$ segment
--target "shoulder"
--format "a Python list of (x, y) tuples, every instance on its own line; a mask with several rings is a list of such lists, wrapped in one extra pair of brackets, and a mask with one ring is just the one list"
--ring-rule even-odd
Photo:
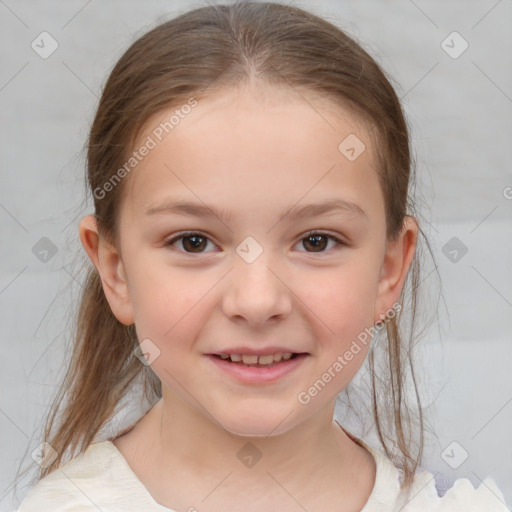
[(465, 478), (457, 479), (450, 488), (446, 489), (444, 493), (440, 494), (434, 475), (427, 471), (421, 470), (416, 473), (411, 491), (402, 500), (403, 512), (488, 512), (510, 512), (503, 494), (492, 477), (487, 477), (475, 488), (469, 479)]
[(89, 445), (86, 450), (69, 461), (36, 483), (29, 491), (18, 508), (17, 512), (47, 511), (58, 512), (83, 512), (100, 509), (111, 510), (109, 506), (116, 501), (116, 496), (115, 487), (123, 484), (123, 467), (119, 460), (119, 455), (112, 442), (105, 441)]
[(391, 512), (510, 512), (503, 494), (493, 478), (487, 477), (475, 488), (469, 479), (463, 478), (456, 480), (450, 488), (443, 486), (441, 481), (442, 474), (433, 474), (423, 469), (419, 469), (415, 474), (412, 485), (408, 491), (402, 491), (402, 476), (400, 471), (383, 452), (370, 446), (359, 440), (372, 454), (376, 462), (377, 473), (374, 488), (366, 505), (362, 512), (371, 512), (375, 510)]

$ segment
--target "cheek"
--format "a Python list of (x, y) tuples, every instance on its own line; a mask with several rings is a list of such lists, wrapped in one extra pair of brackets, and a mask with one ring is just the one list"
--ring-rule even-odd
[(338, 343), (346, 342), (347, 339), (357, 336), (362, 330), (373, 325), (373, 315), (375, 302), (377, 295), (377, 283), (376, 272), (372, 272), (361, 259), (357, 262), (341, 267), (336, 270), (330, 270), (323, 273), (319, 272), (315, 273), (314, 279), (305, 279), (297, 294), (301, 298), (305, 311), (309, 311), (308, 316), (316, 315), (316, 320), (312, 321), (313, 325), (317, 325), (320, 330), (317, 334), (319, 340), (338, 340)]
[(145, 338), (154, 339), (156, 344), (166, 349), (173, 348), (178, 349), (180, 345), (176, 342), (186, 337), (193, 338), (200, 325), (199, 319), (205, 316), (204, 308), (207, 304), (207, 294), (215, 284), (212, 277), (190, 269), (174, 268), (161, 262), (154, 261), (149, 264), (141, 259), (132, 262), (131, 271), (130, 294), (134, 311), (135, 322), (140, 339)]
[(143, 278), (133, 283), (133, 299), (135, 322), (137, 335), (143, 349), (149, 348), (149, 352), (154, 355), (151, 362), (152, 368), (162, 382), (172, 383), (176, 380), (184, 385), (189, 382), (190, 375), (186, 373), (195, 356), (195, 342), (200, 335), (204, 319), (208, 314), (207, 292), (213, 285), (205, 282), (198, 277), (193, 278), (192, 274), (178, 270), (153, 268), (143, 273)]

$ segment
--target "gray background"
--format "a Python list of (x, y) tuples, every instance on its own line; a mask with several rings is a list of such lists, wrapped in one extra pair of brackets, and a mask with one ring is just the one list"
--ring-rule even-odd
[[(358, 39), (394, 78), (408, 117), (416, 159), (425, 230), (431, 242), (441, 278), (444, 304), (422, 342), (422, 370), (430, 428), (437, 433), (429, 442), (424, 467), (450, 483), (465, 476), (477, 487), (486, 476), (492, 475), (512, 505), (512, 444), (510, 440), (512, 413), (512, 381), (509, 364), (512, 358), (512, 236), (512, 143), (512, 0), (450, 1), (301, 1), (294, 4), (310, 9), (342, 27)], [(40, 444), (41, 422), (62, 374), (72, 305), (80, 288), (78, 219), (91, 208), (83, 202), (84, 144), (101, 86), (111, 68), (126, 46), (155, 24), (205, 2), (175, 1), (1, 1), (0, 6), (0, 103), (1, 113), (0, 256), (1, 371), (0, 376), (0, 510), (13, 510), (27, 491), (27, 481), (19, 483), (15, 497), (12, 484), (19, 466), (35, 465), (29, 454)], [(56, 52), (43, 60), (30, 45), (45, 30), (59, 43)], [(441, 43), (456, 30), (470, 46), (457, 59), (447, 54)], [(464, 244), (468, 252), (453, 261), (446, 255), (454, 243)], [(433, 272), (423, 281), (428, 293), (437, 289)], [(461, 48), (461, 40), (448, 41), (454, 52)], [(464, 455), (468, 458), (455, 468)]]

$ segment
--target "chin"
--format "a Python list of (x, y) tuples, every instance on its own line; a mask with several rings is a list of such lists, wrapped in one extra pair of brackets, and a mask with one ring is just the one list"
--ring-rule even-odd
[[(218, 421), (226, 431), (235, 436), (242, 437), (251, 437), (255, 438), (262, 437), (273, 437), (285, 433), (291, 429), (296, 423), (291, 415), (287, 417), (282, 414), (277, 414), (271, 415), (268, 412), (260, 414), (252, 414), (243, 416), (239, 415), (234, 418), (223, 418)], [(286, 417), (286, 421), (282, 420)]]
[(225, 428), (228, 432), (234, 436), (245, 438), (264, 438), (273, 437), (282, 434), (286, 432), (286, 430), (279, 429), (275, 429), (275, 423), (273, 427), (269, 425), (269, 428), (263, 428), (260, 424), (256, 429), (254, 425), (241, 426), (237, 426), (232, 428)]

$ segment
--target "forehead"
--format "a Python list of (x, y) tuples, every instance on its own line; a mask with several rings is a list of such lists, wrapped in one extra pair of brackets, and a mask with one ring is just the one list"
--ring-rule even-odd
[(177, 191), (194, 199), (209, 198), (211, 203), (246, 206), (254, 199), (254, 205), (271, 205), (282, 200), (288, 203), (307, 195), (312, 199), (315, 195), (339, 190), (345, 199), (362, 199), (379, 207), (381, 201), (374, 159), (375, 149), (364, 123), (349, 111), (320, 96), (284, 87), (247, 87), (217, 93), (195, 100), (195, 106), (181, 109), (179, 105), (162, 111), (151, 117), (140, 132), (135, 150), (151, 140), (152, 147), (142, 159), (126, 184), (125, 205), (140, 211), (146, 209), (172, 191)]

